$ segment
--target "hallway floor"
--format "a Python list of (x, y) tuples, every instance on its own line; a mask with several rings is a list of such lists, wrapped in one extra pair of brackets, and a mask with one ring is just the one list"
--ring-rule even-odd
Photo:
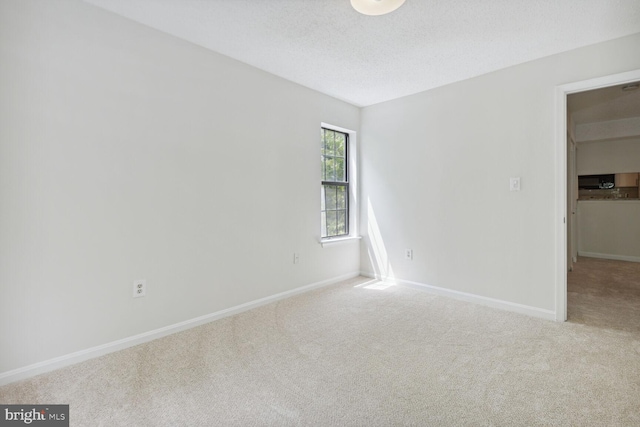
[(572, 323), (631, 332), (640, 332), (640, 263), (580, 257), (572, 270), (568, 275), (568, 321)]

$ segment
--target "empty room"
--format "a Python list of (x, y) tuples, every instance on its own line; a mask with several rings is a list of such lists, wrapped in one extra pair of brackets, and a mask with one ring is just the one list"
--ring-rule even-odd
[(507, 1), (337, 0), (0, 0), (0, 425), (145, 426), (396, 426), (640, 426), (640, 245), (638, 177), (640, 167), (640, 2), (634, 0)]

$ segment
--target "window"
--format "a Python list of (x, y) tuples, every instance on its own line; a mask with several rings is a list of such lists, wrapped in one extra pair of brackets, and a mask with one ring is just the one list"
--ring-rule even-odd
[(349, 134), (335, 130), (322, 127), (321, 132), (321, 174), (322, 178), (321, 189), (321, 238), (329, 238), (349, 235), (349, 183), (348, 158)]

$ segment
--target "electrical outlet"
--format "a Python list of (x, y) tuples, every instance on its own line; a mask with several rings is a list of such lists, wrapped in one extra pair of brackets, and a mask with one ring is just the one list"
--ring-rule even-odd
[(145, 279), (141, 279), (139, 280), (135, 280), (133, 284), (133, 297), (135, 298), (142, 297), (146, 296), (146, 281)]
[(413, 253), (412, 249), (405, 249), (404, 258), (405, 260), (409, 260), (409, 261), (413, 260)]
[(298, 253), (294, 253), (293, 256), (293, 262), (294, 264), (298, 264), (299, 262), (299, 255)]

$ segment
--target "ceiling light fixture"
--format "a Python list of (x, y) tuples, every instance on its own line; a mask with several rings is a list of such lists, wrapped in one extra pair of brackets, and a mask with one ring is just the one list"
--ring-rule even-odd
[(352, 7), (357, 11), (365, 15), (375, 16), (387, 14), (394, 11), (404, 4), (406, 0), (351, 0)]
[(637, 90), (640, 86), (640, 84), (638, 83), (631, 83), (633, 84), (629, 84), (622, 87), (622, 91), (630, 91)]

